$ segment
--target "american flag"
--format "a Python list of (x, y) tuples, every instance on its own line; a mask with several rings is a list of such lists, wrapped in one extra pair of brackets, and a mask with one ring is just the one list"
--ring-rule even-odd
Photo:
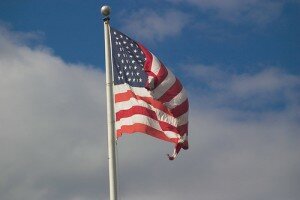
[(189, 105), (186, 93), (180, 82), (169, 69), (164, 66), (162, 62), (154, 55), (142, 45), (114, 28), (110, 28), (111, 36), (112, 53), (114, 85), (113, 87), (114, 93), (115, 122), (117, 138), (123, 134), (144, 133), (149, 135), (175, 144), (173, 155), (168, 155), (170, 160), (174, 160), (181, 148), (188, 149), (188, 111)]

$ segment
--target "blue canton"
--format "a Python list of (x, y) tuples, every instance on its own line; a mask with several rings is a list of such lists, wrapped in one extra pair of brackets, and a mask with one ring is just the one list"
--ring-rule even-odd
[(145, 87), (147, 79), (147, 75), (144, 70), (144, 64), (146, 60), (146, 57), (136, 42), (124, 34), (112, 28), (111, 29), (111, 34), (112, 54), (113, 62), (114, 84), (116, 85), (126, 83), (134, 87)]

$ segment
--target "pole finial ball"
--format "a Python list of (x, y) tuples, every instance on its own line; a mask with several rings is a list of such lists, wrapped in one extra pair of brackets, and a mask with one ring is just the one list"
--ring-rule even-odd
[(102, 15), (107, 16), (109, 16), (111, 11), (111, 8), (109, 6), (105, 5), (101, 7), (101, 11)]

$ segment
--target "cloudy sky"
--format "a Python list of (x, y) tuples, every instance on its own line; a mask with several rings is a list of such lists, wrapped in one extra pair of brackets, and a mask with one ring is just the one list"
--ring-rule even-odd
[(108, 176), (106, 123), (103, 24), (98, 8), (106, 2), (112, 7), (111, 24), (145, 45), (155, 54), (180, 78), (188, 92), (191, 105), (190, 120), (190, 150), (182, 151), (175, 161), (169, 161), (165, 155), (172, 152), (173, 145), (142, 135), (123, 136), (118, 142), (119, 195), (121, 200), (151, 200), (155, 199), (174, 200), (298, 200), (300, 193), (300, 56), (300, 2), (296, 0), (156, 0), (143, 1), (131, 0), (125, 1), (43, 0), (0, 0), (0, 200), (108, 200)]

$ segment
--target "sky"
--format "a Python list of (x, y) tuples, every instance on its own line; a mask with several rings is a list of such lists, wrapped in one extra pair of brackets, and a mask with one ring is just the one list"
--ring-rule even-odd
[(300, 193), (300, 131), (300, 26), (300, 2), (296, 0), (156, 0), (143, 1), (131, 0), (124, 1), (44, 0), (0, 0), (0, 200), (108, 200), (108, 174), (105, 88), (103, 24), (99, 8), (105, 4), (111, 5), (111, 25), (145, 45), (180, 79), (187, 91), (190, 103), (189, 150), (181, 151), (176, 161), (168, 161), (166, 154), (171, 152), (174, 145), (140, 134), (121, 137), (118, 142), (118, 162), (119, 194), (121, 200), (159, 199), (170, 200), (192, 199), (211, 200), (298, 200)]

